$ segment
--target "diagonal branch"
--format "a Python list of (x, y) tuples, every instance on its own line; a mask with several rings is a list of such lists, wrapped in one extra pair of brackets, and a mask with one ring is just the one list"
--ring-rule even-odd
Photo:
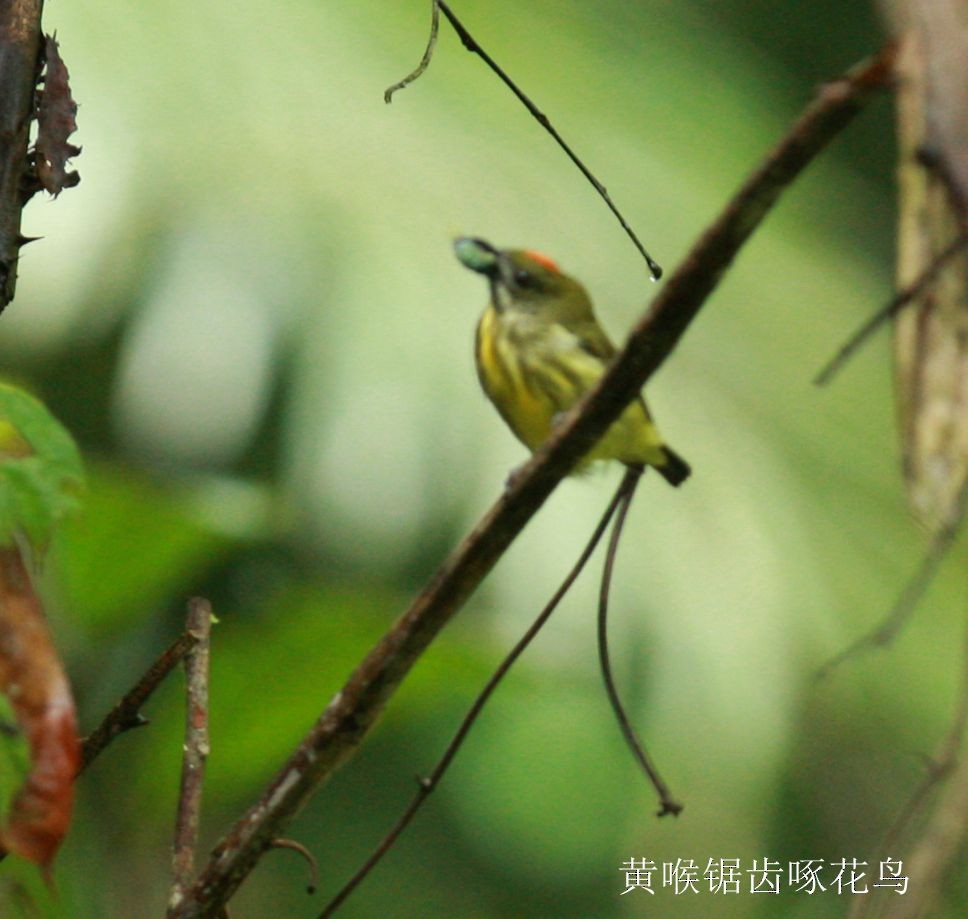
[(328, 919), (365, 879), (409, 825), (426, 800), (440, 783), (487, 703), (511, 668), (541, 631), (587, 563), (620, 505), (626, 508), (642, 471), (635, 469), (627, 472), (577, 561), (543, 609), (493, 673), (471, 706), (435, 767), (429, 775), (418, 780), (418, 789), (406, 810), (356, 873), (327, 904), (318, 919)]
[(355, 751), (389, 699), (427, 646), (468, 598), (557, 485), (622, 412), (673, 349), (746, 240), (759, 225), (786, 186), (890, 78), (893, 46), (819, 90), (818, 95), (691, 250), (636, 326), (622, 352), (594, 390), (575, 408), (440, 569), (352, 674), (257, 801), (223, 837), (189, 895), (172, 917), (214, 917), (310, 796)]
[(113, 740), (128, 730), (146, 725), (148, 721), (141, 713), (142, 708), (160, 684), (197, 643), (198, 637), (187, 630), (177, 638), (155, 661), (138, 681), (107, 714), (97, 728), (82, 740), (80, 774), (94, 761)]
[(814, 379), (815, 385), (822, 386), (827, 385), (857, 351), (885, 324), (909, 304), (918, 299), (931, 287), (950, 260), (968, 245), (968, 233), (961, 232), (955, 238), (933, 261), (914, 282), (895, 294), (887, 304), (867, 318), (850, 336), (820, 370)]
[(559, 133), (550, 120), (478, 43), (452, 11), (444, 0), (435, 0), (435, 5), (439, 7), (458, 35), (467, 51), (477, 55), (510, 90), (534, 118), (552, 137), (595, 190), (618, 221), (624, 231), (648, 265), (653, 280), (659, 280), (663, 273), (661, 267), (646, 250), (636, 234), (612, 200), (603, 184), (596, 178)]
[(819, 668), (814, 676), (817, 681), (824, 679), (845, 662), (864, 651), (891, 646), (917, 608), (959, 535), (960, 525), (968, 499), (968, 486), (964, 486), (961, 491), (950, 518), (933, 537), (916, 570), (906, 583), (896, 601), (882, 621), (874, 628), (857, 639)]

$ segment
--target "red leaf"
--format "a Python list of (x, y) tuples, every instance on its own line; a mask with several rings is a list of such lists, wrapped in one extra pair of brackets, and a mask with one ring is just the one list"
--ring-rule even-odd
[(69, 826), (73, 801), (73, 784), (80, 762), (80, 750), (76, 726), (76, 713), (69, 685), (51, 639), (42, 607), (20, 553), (16, 547), (0, 548), (0, 691), (7, 695), (17, 720), (27, 739), (30, 752), (30, 772), (13, 800), (6, 825), (0, 831), (0, 843), (7, 849), (40, 864), (47, 869)]

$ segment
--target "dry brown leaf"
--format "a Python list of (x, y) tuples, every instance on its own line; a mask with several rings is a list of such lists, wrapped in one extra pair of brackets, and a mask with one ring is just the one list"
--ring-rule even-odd
[(46, 65), (43, 91), (38, 92), (39, 101), (37, 114), (38, 130), (35, 152), (37, 176), (43, 188), (56, 197), (63, 189), (77, 184), (79, 180), (77, 172), (67, 172), (67, 161), (81, 152), (79, 147), (69, 143), (67, 139), (76, 129), (76, 118), (77, 106), (71, 95), (68, 71), (60, 55), (56, 39), (48, 34), (45, 38), (45, 51)]

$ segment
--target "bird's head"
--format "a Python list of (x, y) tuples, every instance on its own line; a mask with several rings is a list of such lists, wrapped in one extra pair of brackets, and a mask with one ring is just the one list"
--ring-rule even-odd
[(563, 273), (552, 259), (536, 251), (520, 249), (498, 249), (480, 238), (462, 237), (455, 240), (454, 247), (458, 260), (466, 267), (486, 277), (490, 284), (492, 302), (497, 312), (518, 311), (533, 314), (556, 321), (571, 317), (580, 318), (590, 311), (590, 301), (584, 287), (575, 279)]

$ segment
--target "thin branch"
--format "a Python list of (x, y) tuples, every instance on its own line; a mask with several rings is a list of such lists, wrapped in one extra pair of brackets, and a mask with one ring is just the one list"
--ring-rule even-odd
[(432, 0), (432, 18), (430, 32), (427, 45), (421, 60), (415, 69), (401, 80), (385, 90), (384, 97), (385, 104), (391, 104), (393, 95), (398, 91), (402, 89), (421, 76), (428, 67), (433, 55), (439, 33), (439, 12), (440, 8), (437, 0)]
[(581, 572), (600, 541), (616, 510), (633, 488), (641, 472), (636, 471), (630, 480), (631, 470), (623, 479), (584, 549), (573, 567), (544, 608), (494, 672), (470, 708), (437, 764), (429, 776), (418, 780), (418, 789), (406, 810), (360, 868), (330, 901), (320, 914), (319, 919), (331, 916), (363, 881), (383, 857), (414, 818), (424, 802), (437, 787), (490, 697), (516, 661), (541, 630)]
[(593, 187), (619, 222), (624, 231), (646, 262), (653, 280), (658, 280), (662, 275), (663, 269), (650, 255), (610, 197), (605, 186), (599, 181), (558, 132), (549, 119), (480, 45), (456, 16), (444, 0), (433, 0), (433, 17), (428, 45), (423, 58), (415, 71), (387, 90), (384, 97), (386, 102), (390, 102), (392, 94), (417, 78), (427, 69), (436, 43), (438, 23), (438, 11), (442, 11), (468, 51), (479, 56), (493, 73), (506, 85), (532, 116), (553, 139)]
[(932, 905), (938, 898), (944, 877), (958, 857), (968, 833), (968, 758), (962, 750), (968, 712), (968, 640), (964, 648), (962, 692), (957, 711), (933, 775), (929, 775), (915, 797), (925, 797), (933, 786), (947, 778), (947, 785), (938, 800), (921, 837), (907, 861), (907, 874), (914, 882), (904, 897), (894, 897), (880, 915), (886, 919), (914, 919), (928, 915)]
[(179, 918), (213, 916), (236, 890), (264, 852), (313, 793), (355, 751), (389, 699), (431, 641), (468, 598), (557, 485), (613, 423), (674, 348), (734, 258), (789, 183), (860, 110), (873, 92), (889, 82), (894, 47), (890, 45), (884, 52), (821, 88), (816, 98), (699, 240), (664, 286), (601, 381), (561, 423), (497, 501), (359, 665), (261, 795), (224, 836), (177, 914)]
[[(947, 734), (935, 756), (927, 762), (924, 776), (885, 834), (877, 849), (878, 858), (893, 857), (898, 853), (902, 839), (917, 816), (925, 806), (932, 792), (949, 778), (957, 765), (968, 724), (968, 619), (966, 619), (963, 644), (961, 682), (954, 715)], [(848, 919), (862, 919), (877, 915), (877, 897), (854, 897)]]
[[(164, 651), (137, 683), (105, 717), (97, 728), (80, 742), (80, 761), (76, 775), (81, 775), (115, 738), (130, 730), (147, 725), (150, 721), (141, 714), (140, 710), (163, 680), (197, 643), (197, 637), (186, 631)], [(0, 849), (0, 863), (8, 854), (6, 850)]]
[(968, 494), (968, 487), (965, 487), (956, 503), (956, 510), (949, 521), (938, 530), (924, 554), (917, 569), (909, 580), (886, 616), (874, 629), (863, 635), (820, 667), (814, 676), (817, 681), (823, 680), (842, 664), (864, 651), (890, 646), (911, 617), (937, 573), (959, 533), (959, 527)]
[(822, 368), (813, 381), (815, 385), (822, 386), (828, 384), (847, 362), (872, 336), (883, 324), (897, 315), (906, 305), (919, 298), (935, 280), (944, 266), (960, 251), (968, 244), (968, 233), (961, 233), (938, 255), (915, 281), (899, 292), (883, 307), (868, 318), (848, 338)]
[(109, 712), (98, 727), (82, 741), (80, 774), (94, 761), (113, 740), (128, 730), (146, 725), (148, 721), (141, 713), (142, 708), (158, 686), (195, 646), (198, 640), (197, 636), (188, 631), (181, 635), (159, 656), (137, 683)]
[(197, 642), (185, 657), (186, 685), (186, 703), (185, 736), (181, 778), (172, 856), (172, 869), (173, 881), (169, 899), (169, 916), (182, 901), (194, 878), (195, 868), (195, 852), (197, 844), (206, 759), (209, 753), (209, 678), (210, 634), (213, 617), (210, 602), (198, 597), (189, 600), (185, 631), (195, 636)]
[(659, 798), (658, 816), (677, 815), (683, 810), (683, 805), (676, 801), (638, 736), (620, 698), (613, 674), (609, 655), (607, 622), (610, 589), (617, 551), (624, 525), (642, 469), (632, 467), (626, 474), (626, 488), (609, 541), (600, 589), (597, 628), (598, 647), (600, 667), (608, 698), (623, 736), (637, 761), (653, 786)]

